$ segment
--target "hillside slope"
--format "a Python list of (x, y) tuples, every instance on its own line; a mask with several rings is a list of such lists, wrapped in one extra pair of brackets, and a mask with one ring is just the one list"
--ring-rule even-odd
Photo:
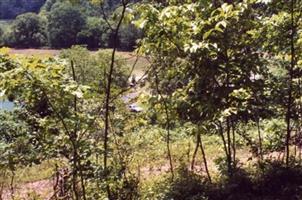
[(27, 12), (37, 12), (40, 10), (41, 6), (43, 6), (46, 0), (1, 0), (0, 3), (0, 19), (13, 19), (18, 15)]

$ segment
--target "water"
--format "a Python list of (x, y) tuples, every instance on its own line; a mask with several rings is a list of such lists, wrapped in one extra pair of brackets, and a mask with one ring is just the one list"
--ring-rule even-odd
[(14, 107), (14, 103), (6, 100), (2, 100), (2, 102), (0, 99), (0, 110), (7, 110), (8, 111), (13, 109)]

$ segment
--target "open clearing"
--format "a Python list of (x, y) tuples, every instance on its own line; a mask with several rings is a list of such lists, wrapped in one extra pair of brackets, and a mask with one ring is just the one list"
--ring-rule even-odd
[[(149, 63), (147, 59), (140, 56), (137, 60), (137, 55), (133, 52), (122, 51), (118, 51), (116, 56), (118, 56), (125, 60), (130, 69), (133, 65), (135, 62), (136, 64), (132, 74), (138, 77), (141, 77), (145, 72)], [(50, 57), (59, 55), (62, 50), (56, 49), (10, 49), (9, 52), (11, 54), (18, 55), (31, 56), (46, 57)], [(100, 49), (100, 51), (102, 51), (110, 53), (112, 49)], [(95, 53), (98, 51), (91, 51), (91, 53)]]

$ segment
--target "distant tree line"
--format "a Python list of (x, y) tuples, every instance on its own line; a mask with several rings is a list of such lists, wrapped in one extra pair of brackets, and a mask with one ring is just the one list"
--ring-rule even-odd
[[(41, 47), (66, 48), (76, 44), (85, 45), (91, 49), (100, 48), (111, 48), (113, 43), (112, 38), (112, 30), (107, 26), (107, 22), (101, 17), (101, 9), (84, 1), (80, 4), (74, 5), (68, 2), (59, 0), (48, 0), (41, 9), (39, 14), (32, 12), (25, 13), (17, 16), (8, 28), (5, 29), (0, 27), (0, 46), (6, 46), (18, 48), (37, 48)], [(131, 24), (124, 24), (121, 29), (119, 35), (118, 45), (120, 49), (129, 50), (134, 49), (137, 40), (141, 34), (135, 26)], [(114, 5), (105, 5), (106, 12), (110, 14), (107, 20), (111, 20), (110, 8)]]
[(13, 19), (20, 14), (27, 12), (38, 12), (43, 4), (44, 4), (46, 0), (1, 0), (0, 3), (0, 19)]

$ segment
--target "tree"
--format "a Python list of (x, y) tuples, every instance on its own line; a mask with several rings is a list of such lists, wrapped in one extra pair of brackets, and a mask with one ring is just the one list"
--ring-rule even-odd
[(77, 38), (77, 42), (80, 44), (85, 44), (89, 47), (87, 48), (92, 48), (105, 47), (106, 42), (103, 39), (108, 29), (108, 28), (104, 20), (96, 17), (88, 17), (87, 20), (86, 25), (81, 32), (78, 33)]
[[(73, 46), (69, 49), (63, 50), (60, 56), (62, 59), (66, 59), (69, 63), (74, 63), (74, 69), (77, 76), (77, 81), (83, 84), (91, 86), (95, 90), (103, 93), (105, 88), (106, 83), (105, 76), (104, 72), (110, 59), (109, 53), (100, 51), (92, 54), (85, 48), (81, 46)], [(122, 58), (117, 56), (115, 64), (117, 65), (113, 72), (113, 88), (117, 89), (121, 88), (124, 89), (127, 87), (129, 70), (128, 70), (124, 61)], [(69, 71), (70, 75), (72, 75), (72, 71)]]
[(286, 133), (283, 138), (285, 142), (284, 143), (285, 161), (287, 166), (289, 165), (290, 157), (295, 157), (295, 155), (290, 152), (290, 147), (292, 144), (299, 145), (299, 139), (294, 139), (301, 137), (300, 123), (301, 119), (301, 102), (298, 100), (301, 96), (301, 68), (298, 63), (301, 59), (301, 48), (299, 31), (302, 25), (301, 20), (301, 3), (294, 0), (289, 3), (279, 2), (272, 2), (268, 5), (267, 12), (268, 13), (265, 19), (265, 25), (263, 29), (263, 35), (266, 35), (266, 41), (264, 44), (265, 51), (270, 52), (269, 62), (271, 65), (273, 70), (271, 74), (274, 78), (275, 84), (279, 84), (275, 89), (275, 93), (279, 94), (278, 101), (275, 101), (275, 105), (279, 107), (279, 118), (283, 117), (286, 122)]
[(25, 13), (27, 14), (20, 15), (17, 17), (12, 26), (11, 36), (13, 39), (13, 45), (17, 47), (21, 47), (25, 48), (32, 47), (39, 47), (45, 45), (47, 40), (46, 35), (45, 27), (45, 23), (37, 14), (33, 13)]
[[(259, 26), (259, 21), (254, 20), (253, 3), (235, 3), (231, 4), (225, 3), (214, 5), (206, 1), (202, 3), (189, 3), (184, 5), (177, 1), (164, 6), (160, 4), (150, 5), (143, 5), (141, 10), (143, 17), (138, 21), (138, 25), (144, 28), (145, 37), (142, 41), (142, 48), (145, 53), (152, 57), (152, 68), (150, 76), (155, 92), (160, 88), (163, 95), (167, 98), (172, 98), (172, 104), (175, 108), (181, 121), (189, 121), (195, 124), (199, 130), (205, 129), (210, 132), (216, 129), (222, 140), (226, 156), (228, 175), (231, 176), (236, 166), (236, 124), (251, 119), (251, 112), (249, 107), (254, 104), (253, 99), (254, 93), (258, 92), (264, 85), (262, 78), (254, 79), (253, 75), (263, 75), (266, 70), (261, 63), (260, 45), (258, 41), (255, 27)], [(219, 123), (217, 127), (209, 125)], [(198, 144), (201, 140), (197, 136)], [(158, 86), (154, 84), (158, 81)]]
[[(83, 199), (87, 198), (86, 187), (97, 187), (96, 194), (102, 196), (106, 190), (99, 192), (99, 185), (105, 186), (104, 181), (106, 179), (114, 180), (117, 175), (122, 178), (126, 175), (123, 173), (116, 174), (110, 170), (110, 176), (105, 175), (107, 172), (97, 158), (101, 158), (103, 154), (102, 138), (104, 125), (103, 121), (104, 111), (104, 105), (107, 77), (106, 71), (112, 57), (107, 53), (101, 52), (91, 56), (88, 50), (81, 47), (73, 47), (72, 49), (64, 51), (60, 59), (50, 59), (28, 58), (14, 60), (7, 55), (0, 52), (1, 74), (0, 89), (4, 92), (6, 96), (14, 96), (14, 100), (17, 106), (22, 108), (22, 117), (21, 121), (29, 125), (33, 134), (27, 134), (34, 143), (38, 149), (43, 151), (44, 158), (59, 158), (64, 157), (68, 162), (71, 173), (68, 183), (71, 187), (70, 191), (73, 193), (75, 199)], [(124, 63), (120, 60), (115, 62), (116, 68), (112, 69), (111, 95), (116, 97), (127, 85), (128, 76)], [(113, 99), (109, 106), (111, 113), (117, 106), (116, 112), (125, 113), (125, 106), (120, 100), (116, 100), (113, 105)], [(116, 195), (121, 195), (122, 189), (117, 188), (124, 186), (115, 185)], [(120, 164), (115, 164), (114, 170), (123, 170), (124, 165)], [(9, 131), (6, 126), (2, 125), (3, 129)], [(0, 140), (1, 138), (1, 128), (0, 130)], [(121, 127), (119, 123), (116, 124)]]
[(124, 24), (121, 29), (119, 34), (120, 42), (120, 48), (124, 50), (132, 50), (136, 48), (137, 46), (137, 40), (141, 38), (142, 34), (139, 29), (138, 29), (132, 24)]
[(65, 4), (60, 4), (56, 6), (54, 5), (48, 16), (48, 32), (49, 44), (53, 47), (61, 48), (64, 47), (70, 47), (77, 43), (77, 36), (80, 31), (84, 28), (85, 24), (85, 18), (78, 8), (75, 7), (68, 3), (63, 3)]

